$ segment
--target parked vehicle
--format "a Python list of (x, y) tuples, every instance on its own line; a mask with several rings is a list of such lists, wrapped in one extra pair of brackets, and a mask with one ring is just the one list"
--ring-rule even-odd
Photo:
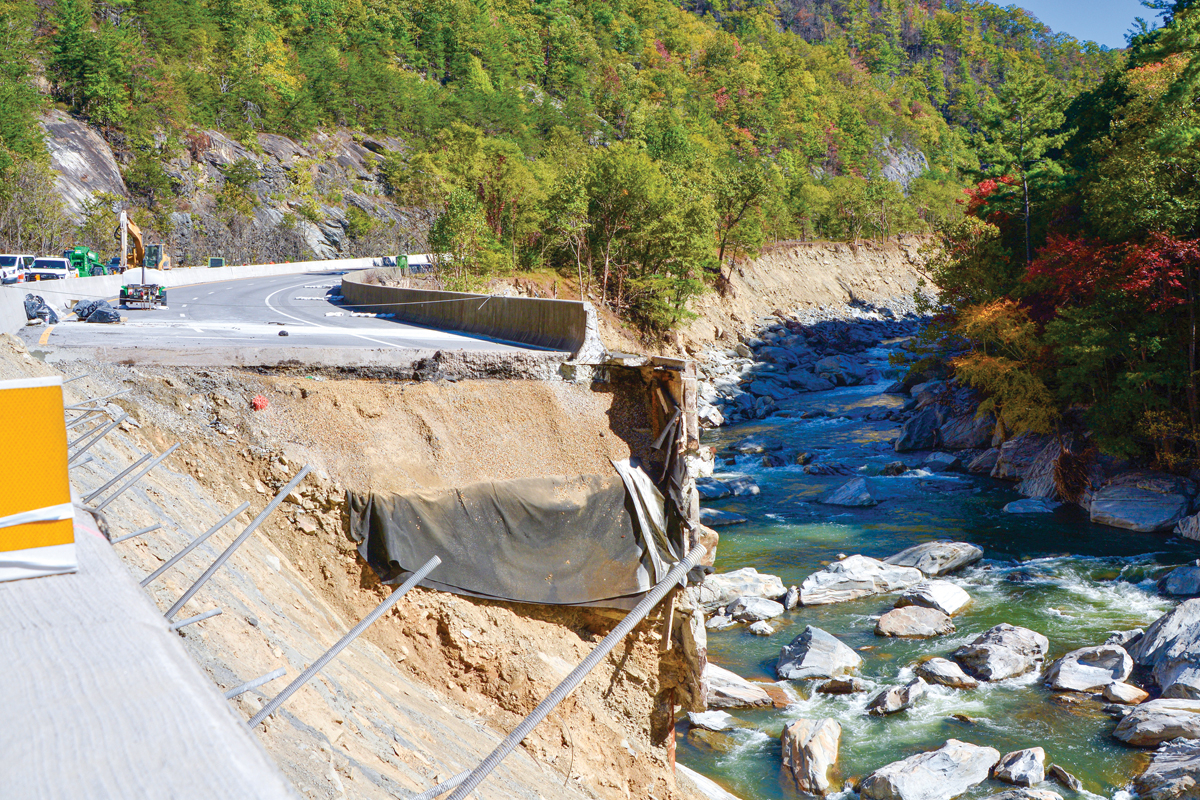
[(25, 281), (36, 281), (71, 278), (76, 276), (75, 270), (68, 258), (54, 257), (43, 257), (35, 259), (32, 265), (25, 272)]
[(11, 284), (24, 281), (26, 269), (35, 261), (35, 256), (20, 254), (0, 254), (0, 283)]
[(62, 254), (69, 261), (79, 277), (86, 277), (106, 274), (99, 255), (89, 248), (82, 246), (78, 246)]
[(120, 256), (112, 256), (106, 264), (108, 274), (121, 274), (125, 271), (125, 267)]

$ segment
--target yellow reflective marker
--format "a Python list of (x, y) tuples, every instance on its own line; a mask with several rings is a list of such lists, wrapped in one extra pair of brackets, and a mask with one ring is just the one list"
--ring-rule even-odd
[(0, 581), (72, 572), (77, 568), (74, 544), (73, 509), (71, 502), (67, 463), (67, 437), (63, 413), (62, 378), (52, 377), (0, 381), (0, 423), (4, 430), (0, 440), (0, 509)]

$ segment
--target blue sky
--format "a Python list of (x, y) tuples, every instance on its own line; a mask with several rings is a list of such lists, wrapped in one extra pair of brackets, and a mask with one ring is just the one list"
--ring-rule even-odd
[(1125, 47), (1125, 33), (1132, 26), (1134, 18), (1140, 16), (1153, 22), (1155, 12), (1142, 6), (1138, 0), (992, 0), (999, 5), (1014, 4), (1030, 12), (1056, 32), (1064, 32), (1082, 40), (1089, 40), (1114, 48)]

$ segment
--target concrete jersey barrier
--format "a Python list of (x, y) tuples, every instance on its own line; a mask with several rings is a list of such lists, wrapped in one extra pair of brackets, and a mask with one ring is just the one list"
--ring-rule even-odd
[(364, 307), (370, 311), (395, 314), (396, 320), (431, 328), (470, 333), (504, 341), (568, 352), (573, 360), (580, 363), (599, 363), (606, 350), (600, 339), (595, 309), (589, 302), (523, 297), (510, 297), (384, 286), (368, 283), (369, 271), (361, 270), (346, 274), (341, 281), (345, 305)]
[[(123, 285), (142, 282), (141, 269), (135, 269), (124, 274), (48, 281), (38, 281), (0, 287), (0, 332), (13, 334), (26, 324), (23, 298), (29, 293), (42, 296), (48, 304), (61, 313), (75, 302), (88, 299), (111, 299), (116, 297)], [(371, 258), (333, 260), (235, 266), (216, 268), (177, 268), (167, 271), (145, 269), (145, 283), (163, 285), (168, 288), (239, 279), (334, 270), (360, 270), (372, 266)]]

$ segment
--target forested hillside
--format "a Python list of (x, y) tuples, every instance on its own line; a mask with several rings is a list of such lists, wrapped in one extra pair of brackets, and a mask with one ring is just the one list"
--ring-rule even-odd
[(1197, 306), (1200, 272), (1200, 14), (1191, 0), (1160, 3), (1166, 25), (1134, 39), (1125, 66), (1063, 108), (1052, 103), (1043, 79), (1030, 75), (1003, 93), (1012, 122), (1024, 122), (1022, 138), (1013, 125), (997, 130), (982, 152), (992, 176), (973, 188), (968, 216), (947, 230), (947, 250), (934, 271), (948, 309), (944, 328), (964, 339), (972, 350), (953, 362), (958, 374), (984, 391), (1010, 433), (1028, 430), (1068, 434), (1090, 429), (1093, 439), (1072, 438), (1076, 465), (1086, 465), (1099, 451), (1116, 457), (1152, 459), (1161, 468), (1185, 472), (1200, 466), (1200, 399), (1197, 387)]
[[(1096, 85), (1124, 56), (1054, 34), (1023, 12), (982, 3), (902, 0), (787, 0), (778, 4), (675, 4), (662, 0), (495, 2), (380, 0), (0, 0), (0, 160), (6, 195), (38, 183), (45, 152), (36, 120), (52, 103), (99, 128), (117, 152), (133, 206), (145, 224), (169, 240), (182, 212), (204, 204), (181, 194), (183, 169), (163, 167), (216, 130), (260, 153), (262, 133), (278, 133), (309, 144), (322, 131), (346, 129), (404, 144), (376, 150), (375, 186), (394, 206), (429, 210), (431, 229), (387, 233), (391, 222), (345, 201), (342, 191), (313, 185), (319, 163), (289, 165), (290, 185), (272, 190), (253, 156), (223, 167), (205, 191), (212, 209), (197, 224), (229, 227), (270, 205), (283, 220), (306, 218), (316, 224), (326, 208), (343, 213), (348, 239), (452, 253), (441, 276), (449, 287), (471, 286), (490, 273), (556, 269), (582, 290), (649, 330), (678, 322), (687, 298), (718, 282), (730, 259), (754, 254), (765, 241), (795, 238), (855, 239), (937, 228), (961, 215), (961, 191), (980, 168), (980, 136), (997, 125), (996, 94), (1012, 73), (1030, 76), (1063, 100)], [(13, 247), (21, 210), (11, 203), (0, 214), (0, 244)]]

